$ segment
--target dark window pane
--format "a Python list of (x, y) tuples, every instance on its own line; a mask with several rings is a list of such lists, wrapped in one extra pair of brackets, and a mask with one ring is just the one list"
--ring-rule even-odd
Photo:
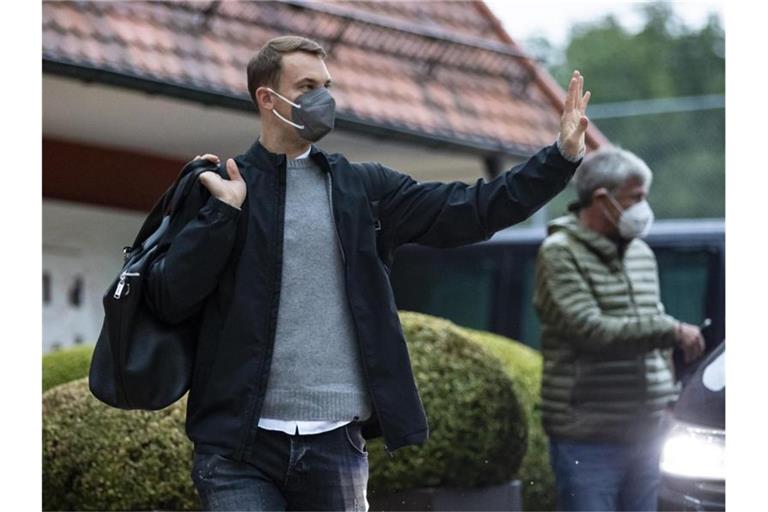
[(691, 324), (698, 325), (704, 320), (708, 279), (708, 267), (710, 255), (706, 250), (662, 249), (656, 249), (658, 263), (661, 293), (661, 297), (667, 313), (678, 319)]
[(539, 350), (541, 345), (540, 336), (540, 325), (538, 315), (535, 310), (533, 302), (533, 297), (535, 289), (535, 254), (523, 260), (522, 266), (520, 274), (521, 280), (519, 292), (523, 298), (522, 303), (522, 311), (520, 321), (520, 341), (533, 348)]
[(83, 280), (81, 276), (77, 276), (69, 292), (69, 300), (71, 305), (78, 307), (82, 304), (82, 298)]
[(51, 301), (51, 277), (49, 272), (45, 271), (43, 274), (43, 304), (49, 304)]
[(420, 312), (448, 319), (460, 325), (477, 329), (490, 330), (492, 318), (493, 299), (497, 278), (497, 266), (492, 258), (473, 255), (447, 257), (442, 259), (409, 254), (407, 258), (396, 259), (392, 275), (392, 281), (398, 309)]

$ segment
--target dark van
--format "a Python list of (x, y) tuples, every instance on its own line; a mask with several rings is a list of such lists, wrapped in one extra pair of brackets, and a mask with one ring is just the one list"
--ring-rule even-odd
[[(539, 323), (532, 304), (536, 253), (545, 235), (545, 228), (524, 228), (512, 227), (495, 234), (490, 240), (455, 249), (437, 249), (411, 244), (402, 246), (396, 253), (390, 278), (394, 289), (398, 309), (421, 312), (446, 318), (460, 325), (493, 332), (518, 340), (534, 348), (539, 349)], [(712, 323), (703, 331), (709, 351), (725, 338), (725, 244), (724, 219), (705, 220), (657, 220), (645, 240), (655, 252), (659, 267), (662, 300), (668, 313), (685, 322), (700, 326), (707, 317)]]

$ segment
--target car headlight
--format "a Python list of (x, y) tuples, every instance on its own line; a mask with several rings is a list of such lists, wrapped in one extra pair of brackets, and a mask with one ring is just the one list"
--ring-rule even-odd
[(660, 467), (662, 472), (678, 477), (707, 480), (725, 480), (725, 432), (721, 430), (705, 428), (681, 422), (675, 422), (666, 438), (661, 455)]

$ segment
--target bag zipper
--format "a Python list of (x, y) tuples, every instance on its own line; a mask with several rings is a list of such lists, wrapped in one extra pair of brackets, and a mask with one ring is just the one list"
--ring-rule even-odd
[[(116, 299), (120, 299), (122, 295), (123, 290), (126, 285), (126, 277), (132, 277), (141, 275), (137, 272), (129, 272), (125, 271), (120, 274), (119, 281), (112, 298)], [(126, 290), (126, 296), (130, 288), (130, 284)]]

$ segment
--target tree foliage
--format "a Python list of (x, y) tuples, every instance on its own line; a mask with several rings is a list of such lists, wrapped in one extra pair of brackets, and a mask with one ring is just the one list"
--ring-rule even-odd
[[(592, 23), (576, 25), (571, 32), (569, 42), (561, 55), (540, 39), (530, 42), (535, 52), (555, 57), (549, 70), (561, 86), (565, 86), (573, 69), (578, 69), (585, 75), (587, 88), (592, 91), (592, 107), (604, 103), (725, 94), (724, 30), (718, 17), (712, 13), (704, 26), (694, 29), (681, 22), (669, 3), (652, 3), (639, 6), (644, 21), (641, 29), (635, 32), (628, 30), (612, 14)], [(636, 153), (647, 162), (655, 173), (650, 200), (658, 217), (724, 217), (724, 187), (725, 165), (724, 151), (725, 109), (703, 109), (694, 111), (641, 115), (592, 120), (612, 142)], [(576, 196), (570, 190), (551, 207), (550, 216), (562, 214), (564, 204)]]

